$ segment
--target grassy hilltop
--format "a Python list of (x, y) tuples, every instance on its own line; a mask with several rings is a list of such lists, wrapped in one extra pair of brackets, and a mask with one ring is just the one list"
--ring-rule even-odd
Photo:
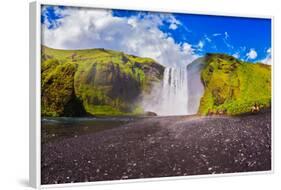
[(42, 116), (80, 116), (89, 114), (92, 115), (126, 115), (139, 114), (144, 113), (142, 109), (137, 103), (140, 97), (145, 93), (149, 93), (153, 83), (161, 81), (163, 76), (164, 67), (159, 64), (152, 59), (148, 58), (142, 58), (116, 51), (101, 49), (73, 50), (60, 50), (42, 46), (42, 56), (41, 75), (42, 81), (41, 85), (42, 89)]
[(231, 56), (224, 54), (207, 54), (205, 58), (205, 65), (201, 72), (201, 79), (205, 89), (203, 97), (201, 99), (198, 113), (204, 115), (212, 113), (223, 112), (230, 115), (235, 115), (243, 113), (250, 112), (253, 105), (258, 105), (262, 108), (270, 107), (271, 103), (271, 66), (260, 63), (250, 63), (241, 61)]
[[(43, 46), (42, 51), (41, 78), (42, 116), (74, 116), (97, 115), (137, 115), (144, 114), (144, 110), (139, 104), (142, 96), (151, 92), (153, 83), (162, 81), (163, 77), (164, 67), (150, 58), (142, 58), (116, 51), (101, 49), (71, 50), (63, 50), (53, 49)], [(271, 103), (271, 66), (260, 63), (252, 63), (244, 62), (226, 54), (208, 54), (199, 60), (192, 63), (187, 67), (194, 66), (200, 62), (200, 70), (199, 74), (204, 87), (204, 92), (201, 98), (198, 114), (203, 115), (222, 113), (230, 115), (236, 115), (249, 112), (254, 105), (264, 108), (270, 107)]]

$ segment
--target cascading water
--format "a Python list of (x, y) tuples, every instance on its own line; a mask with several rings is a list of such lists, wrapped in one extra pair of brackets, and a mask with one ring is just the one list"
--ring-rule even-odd
[(143, 98), (142, 105), (145, 111), (149, 111), (154, 112), (158, 115), (162, 116), (171, 115), (189, 115), (197, 113), (200, 105), (200, 100), (203, 95), (204, 91), (204, 87), (201, 80), (201, 71), (205, 64), (204, 58), (200, 58), (186, 66), (180, 67), (166, 67), (164, 71), (163, 80), (161, 84), (159, 83), (155, 84), (150, 94), (149, 94)]
[(188, 108), (187, 110), (188, 102), (187, 81), (187, 72), (186, 67), (181, 67), (177, 68), (167, 67), (164, 72), (163, 84), (162, 89), (162, 96), (160, 99), (160, 105), (161, 109), (160, 109), (158, 114), (161, 115), (184, 115), (188, 114)]

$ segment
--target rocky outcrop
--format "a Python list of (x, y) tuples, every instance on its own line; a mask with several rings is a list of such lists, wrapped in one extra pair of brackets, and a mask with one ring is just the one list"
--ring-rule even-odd
[[(203, 59), (201, 58), (189, 66), (191, 67), (200, 68), (201, 72), (200, 73), (201, 81), (204, 87), (204, 92), (201, 97), (198, 112), (200, 114), (207, 115), (220, 114), (236, 115), (245, 113), (249, 113), (254, 105), (257, 105), (261, 108), (267, 108), (271, 106), (271, 66), (260, 63), (251, 63), (242, 61), (225, 54), (207, 54)], [(195, 94), (196, 90), (191, 90), (190, 93)]]
[(41, 111), (42, 115), (51, 116), (81, 116), (87, 114), (81, 102), (76, 96), (74, 88), (74, 75), (76, 71), (76, 65), (69, 63), (59, 63), (59, 61), (54, 59), (49, 59), (44, 61), (41, 68), (42, 70), (41, 77), (42, 75), (41, 86)]
[(142, 58), (114, 51), (101, 49), (81, 50), (59, 50), (43, 47), (42, 50), (42, 115), (47, 116), (79, 116), (87, 113), (93, 115), (121, 115), (142, 114), (143, 110), (139, 103), (139, 99), (142, 95), (151, 91), (153, 83), (162, 81), (164, 67), (153, 60), (149, 58)]

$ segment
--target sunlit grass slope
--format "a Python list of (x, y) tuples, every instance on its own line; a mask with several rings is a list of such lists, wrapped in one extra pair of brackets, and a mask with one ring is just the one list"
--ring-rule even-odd
[(163, 76), (164, 67), (153, 60), (149, 58), (143, 58), (125, 54), (121, 52), (103, 49), (69, 50), (63, 50), (53, 49), (43, 46), (42, 49), (42, 84), (42, 115), (47, 116), (75, 116), (88, 114), (93, 115), (125, 115), (142, 114), (143, 110), (139, 105), (139, 98), (145, 93), (150, 92), (153, 83), (161, 81)]
[(261, 108), (266, 108), (271, 106), (271, 66), (260, 63), (250, 63), (241, 61), (231, 56), (223, 54), (208, 54), (206, 57), (206, 64), (201, 73), (201, 77), (203, 84), (205, 87), (205, 91), (200, 103), (199, 114), (207, 115), (206, 114), (222, 112), (231, 115), (235, 115), (250, 112), (253, 106), (257, 105)]

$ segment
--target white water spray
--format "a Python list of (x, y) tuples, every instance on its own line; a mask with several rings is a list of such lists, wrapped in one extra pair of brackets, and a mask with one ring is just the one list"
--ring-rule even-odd
[(173, 115), (189, 115), (197, 113), (200, 105), (200, 100), (203, 95), (204, 91), (204, 87), (201, 80), (201, 71), (205, 64), (204, 58), (199, 58), (186, 66), (180, 67), (166, 67), (164, 71), (162, 83), (156, 83), (153, 88), (150, 94), (143, 97), (142, 105), (145, 111), (149, 111), (154, 112), (158, 115), (162, 116)]
[(186, 67), (175, 68), (171, 68), (167, 67), (169, 68), (165, 68), (164, 75), (162, 93), (162, 101), (161, 105), (162, 107), (161, 111), (162, 110), (159, 114), (164, 115), (184, 115), (188, 114), (188, 108), (187, 110), (188, 102), (187, 81), (187, 72)]
[(166, 67), (164, 71), (163, 80), (161, 84), (154, 86), (153, 93), (144, 100), (144, 107), (146, 111), (151, 111), (163, 116), (172, 115), (188, 115), (188, 91), (187, 84), (188, 86), (187, 77), (187, 72), (186, 67), (175, 67), (177, 68), (170, 67)]

